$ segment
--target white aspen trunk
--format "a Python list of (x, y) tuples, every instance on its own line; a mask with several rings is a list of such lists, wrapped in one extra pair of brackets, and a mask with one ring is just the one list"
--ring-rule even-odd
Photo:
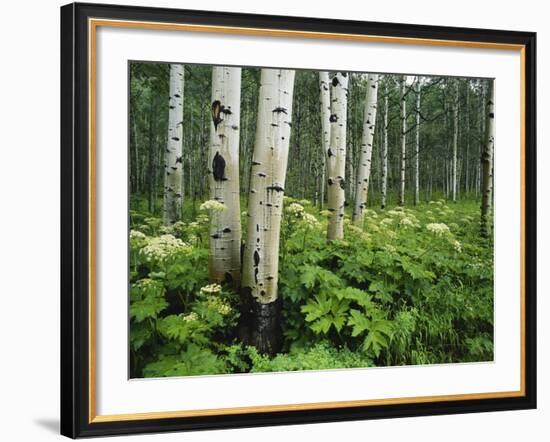
[(371, 167), (373, 144), (377, 111), (378, 83), (378, 74), (373, 74), (368, 76), (368, 81), (364, 115), (362, 138), (361, 142), (359, 160), (357, 167), (357, 172), (355, 197), (355, 201), (352, 219), (354, 223), (360, 226), (364, 224), (365, 211), (367, 204)]
[(183, 138), (183, 101), (184, 79), (184, 66), (180, 64), (171, 64), (170, 69), (169, 92), (169, 110), (167, 143), (164, 158), (164, 175), (163, 220), (165, 225), (170, 225), (177, 221), (181, 218), (181, 210), (183, 198), (181, 191), (182, 187), (183, 171), (182, 146)]
[(226, 210), (219, 212), (212, 212), (210, 219), (209, 258), (209, 279), (211, 283), (231, 282), (236, 288), (240, 286), (241, 252), (240, 195), (239, 172), (240, 103), (241, 87), (241, 68), (229, 67), (212, 67), (212, 117), (210, 126), (209, 177), (210, 199), (224, 204)]
[(386, 85), (384, 92), (385, 95), (384, 100), (384, 120), (382, 154), (382, 173), (381, 196), (381, 207), (383, 210), (386, 206), (387, 188), (388, 162), (388, 89)]
[(459, 94), (458, 81), (455, 84), (455, 95), (453, 107), (454, 117), (453, 147), (452, 166), (452, 201), (456, 203), (457, 197), (457, 163), (458, 141), (458, 128), (459, 106)]
[(400, 83), (401, 111), (401, 151), (400, 174), (400, 180), (399, 203), (400, 207), (405, 205), (405, 185), (406, 157), (406, 134), (407, 128), (406, 97), (405, 93), (406, 81), (405, 82), (406, 77), (402, 76)]
[(320, 207), (322, 208), (324, 204), (325, 198), (326, 174), (326, 163), (327, 155), (330, 143), (330, 126), (331, 128), (330, 119), (331, 112), (330, 97), (330, 88), (328, 71), (319, 71), (319, 78), (320, 98), (321, 116), (322, 140), (322, 155), (320, 193)]
[(415, 152), (415, 186), (414, 203), (415, 207), (419, 202), (420, 198), (419, 182), (420, 168), (419, 156), (420, 148), (420, 116), (421, 94), (421, 89), (418, 77), (417, 79), (416, 90), (416, 129)]
[(467, 195), (471, 191), (470, 166), (470, 162), (469, 158), (470, 152), (469, 153), (470, 147), (470, 115), (469, 102), (470, 88), (470, 84), (468, 83), (466, 91), (465, 115), (466, 125), (466, 140), (465, 163), (465, 191)]
[(330, 213), (328, 222), (327, 235), (328, 240), (336, 240), (343, 239), (344, 233), (343, 229), (345, 194), (345, 178), (346, 150), (347, 103), (348, 81), (348, 77), (346, 73), (338, 72), (333, 78), (331, 82), (332, 96), (332, 102), (330, 120), (330, 146), (327, 152), (328, 196), (328, 209)]
[(491, 214), (491, 206), (493, 187), (492, 167), (493, 161), (495, 137), (494, 136), (494, 117), (495, 113), (494, 104), (494, 81), (489, 81), (487, 94), (486, 109), (485, 132), (484, 148), (482, 155), (482, 193), (481, 216), (481, 232), (483, 236), (488, 236), (489, 232), (489, 218)]
[(280, 230), (291, 127), (293, 93), (295, 70), (262, 69), (261, 74), (256, 135), (252, 161), (248, 209), (247, 237), (243, 257), (242, 290), (244, 309), (241, 319), (241, 333), (246, 342), (257, 347), (260, 352), (272, 354), (278, 351), (280, 343), (278, 289), (278, 275)]

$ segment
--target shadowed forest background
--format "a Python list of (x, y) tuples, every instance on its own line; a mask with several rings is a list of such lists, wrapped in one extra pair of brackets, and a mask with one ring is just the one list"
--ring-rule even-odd
[(142, 62), (129, 64), (130, 306), (130, 377), (152, 377), (485, 361), (493, 360), (493, 262), (492, 219), (494, 124), (493, 80), (250, 68), (236, 68)]

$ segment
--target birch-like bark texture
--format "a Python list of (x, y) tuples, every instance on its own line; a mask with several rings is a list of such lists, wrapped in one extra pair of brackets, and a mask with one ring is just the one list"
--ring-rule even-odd
[(455, 84), (455, 94), (453, 106), (454, 123), (453, 128), (453, 146), (452, 169), (452, 201), (456, 203), (457, 195), (457, 164), (458, 160), (457, 156), (458, 150), (458, 133), (459, 111), (459, 94), (458, 81)]
[(386, 206), (387, 190), (388, 160), (388, 96), (388, 89), (386, 84), (384, 91), (384, 123), (383, 134), (382, 157), (382, 173), (381, 196), (381, 207), (383, 210)]
[(367, 90), (364, 113), (362, 137), (360, 149), (359, 161), (357, 169), (356, 187), (354, 208), (352, 216), (352, 221), (359, 226), (363, 226), (367, 203), (369, 186), (374, 135), (377, 111), (378, 85), (378, 74), (370, 74), (368, 78)]
[(243, 300), (246, 310), (240, 320), (249, 330), (242, 332), (245, 336), (245, 341), (254, 346), (262, 353), (274, 354), (280, 345), (279, 328), (278, 275), (280, 231), (291, 127), (292, 105), (295, 70), (261, 69), (256, 135), (252, 161), (248, 209), (247, 235), (243, 257), (242, 288)]
[(163, 208), (163, 220), (165, 225), (170, 225), (181, 219), (181, 210), (183, 198), (182, 191), (183, 169), (182, 149), (183, 137), (183, 101), (184, 79), (184, 66), (180, 64), (170, 64), (169, 93), (169, 110), (167, 143), (164, 158), (164, 185)]
[(407, 128), (406, 97), (405, 89), (406, 87), (406, 77), (402, 76), (400, 80), (400, 89), (401, 111), (401, 150), (400, 173), (400, 181), (399, 200), (398, 202), (400, 206), (405, 206), (405, 183), (406, 161), (406, 136)]
[(332, 101), (331, 105), (330, 126), (330, 144), (327, 153), (327, 173), (328, 209), (330, 213), (328, 221), (327, 236), (328, 240), (336, 240), (343, 239), (344, 235), (343, 229), (345, 196), (345, 178), (346, 150), (348, 77), (347, 73), (339, 72), (333, 77), (331, 83)]
[(325, 196), (327, 157), (330, 144), (330, 119), (331, 113), (329, 76), (327, 71), (320, 71), (319, 74), (320, 101), (321, 111), (322, 145), (322, 153), (320, 197), (320, 207), (322, 208), (324, 204)]
[(239, 172), (240, 103), (241, 87), (241, 68), (233, 67), (214, 67), (212, 69), (212, 117), (210, 126), (209, 175), (210, 199), (224, 204), (226, 210), (219, 212), (213, 212), (210, 219), (209, 258), (209, 278), (211, 283), (219, 283), (224, 282), (231, 283), (236, 287), (240, 286), (241, 252), (240, 195)]
[(494, 103), (494, 81), (489, 81), (488, 84), (486, 107), (485, 134), (484, 141), (484, 147), (482, 155), (482, 193), (481, 216), (481, 234), (486, 237), (489, 235), (489, 220), (491, 212), (491, 206), (493, 181), (492, 170), (495, 137), (494, 136), (494, 120), (495, 116)]
[(419, 204), (420, 194), (419, 178), (420, 172), (420, 161), (419, 157), (420, 147), (420, 116), (421, 94), (421, 90), (420, 81), (417, 77), (416, 86), (416, 129), (415, 152), (415, 182), (414, 205)]

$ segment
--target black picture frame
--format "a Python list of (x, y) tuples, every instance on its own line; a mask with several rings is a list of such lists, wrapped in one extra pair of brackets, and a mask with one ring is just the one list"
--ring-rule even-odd
[[(433, 415), (536, 408), (536, 94), (536, 33), (524, 32), (337, 20), (141, 7), (72, 3), (61, 8), (61, 385), (61, 434), (72, 438), (137, 433), (229, 428)], [(333, 408), (314, 410), (259, 412), (210, 416), (159, 418), (97, 422), (90, 419), (90, 396), (89, 347), (90, 343), (89, 268), (90, 245), (88, 234), (90, 223), (89, 202), (90, 198), (88, 141), (90, 136), (88, 124), (89, 114), (88, 84), (89, 32), (88, 21), (90, 17), (122, 20), (224, 26), (261, 29), (276, 29), (322, 33), (335, 33), (520, 45), (524, 47), (524, 112), (525, 119), (524, 220), (524, 282), (524, 365), (525, 383), (523, 396)]]

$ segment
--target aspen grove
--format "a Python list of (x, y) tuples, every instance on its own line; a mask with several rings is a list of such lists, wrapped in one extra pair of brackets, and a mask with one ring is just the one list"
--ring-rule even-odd
[(128, 139), (130, 208), (129, 255), (130, 377), (154, 377), (493, 361), (493, 185), (496, 117), (495, 86), (492, 80), (360, 72), (326, 71), (135, 62), (129, 64), (129, 114)]

